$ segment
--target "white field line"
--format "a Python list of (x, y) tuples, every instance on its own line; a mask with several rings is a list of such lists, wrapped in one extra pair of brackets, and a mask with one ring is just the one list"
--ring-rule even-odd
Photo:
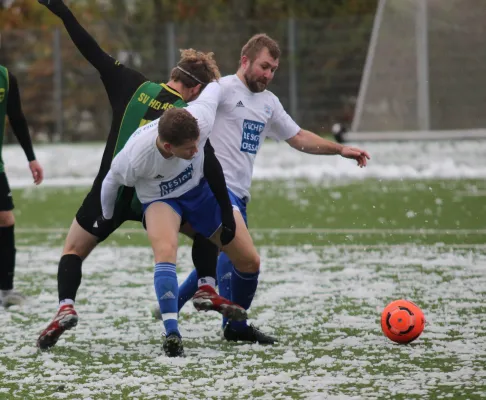
[[(398, 235), (486, 235), (486, 229), (373, 229), (369, 229), (313, 228), (257, 228), (249, 230), (251, 233), (260, 234), (342, 234), (351, 235), (355, 234)], [(68, 228), (41, 228), (34, 227), (30, 228), (17, 228), (14, 230), (18, 233), (48, 234), (67, 233)], [(141, 228), (120, 228), (115, 233), (121, 234), (134, 234), (145, 233), (145, 230)]]
[(458, 191), (454, 193), (454, 194), (458, 196), (471, 197), (486, 197), (486, 191)]
[[(364, 245), (354, 244), (320, 245), (316, 246), (312, 245), (308, 246), (309, 250), (316, 250), (333, 248), (351, 250), (381, 249), (397, 249), (420, 248), (434, 248), (438, 249), (442, 248), (447, 249), (473, 249), (486, 250), (486, 244), (432, 244), (428, 245), (418, 244), (408, 243), (410, 244), (386, 244)], [(305, 245), (300, 247), (304, 250), (308, 249)], [(278, 245), (272, 246), (271, 247), (279, 247)], [(289, 247), (287, 246), (281, 246), (284, 247)]]
[[(375, 249), (386, 249), (384, 250), (399, 249), (426, 248), (443, 249), (449, 250), (452, 249), (457, 249), (486, 250), (486, 244), (431, 244), (427, 245), (410, 243), (408, 244), (376, 244), (372, 245), (348, 244), (311, 245), (296, 246), (302, 249), (300, 250), (321, 250), (332, 249), (355, 250), (359, 250), (363, 251)], [(34, 248), (42, 247), (44, 246), (16, 245), (16, 249), (22, 251), (28, 251)], [(268, 249), (280, 248), (295, 247), (295, 246), (279, 245), (271, 245), (269, 246), (258, 246), (258, 248), (270, 248)]]

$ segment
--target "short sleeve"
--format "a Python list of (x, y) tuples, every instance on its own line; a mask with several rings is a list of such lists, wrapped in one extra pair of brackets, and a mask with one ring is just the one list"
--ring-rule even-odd
[(278, 98), (274, 96), (275, 104), (275, 108), (272, 115), (269, 133), (268, 134), (269, 137), (279, 140), (287, 140), (295, 136), (301, 129), (300, 127), (285, 110)]
[(221, 92), (222, 90), (220, 84), (216, 82), (212, 82), (204, 89), (198, 99), (190, 103), (186, 109), (189, 112), (197, 119), (200, 132), (200, 141), (203, 142), (207, 139), (211, 131), (215, 121), (216, 111), (221, 100)]

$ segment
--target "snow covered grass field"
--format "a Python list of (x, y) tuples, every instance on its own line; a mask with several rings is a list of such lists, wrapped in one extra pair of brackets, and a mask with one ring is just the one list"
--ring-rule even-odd
[[(181, 310), (181, 325), (186, 351), (184, 359), (168, 359), (162, 352), (162, 325), (152, 319), (149, 310), (154, 302), (152, 257), (143, 231), (135, 224), (129, 224), (96, 250), (83, 266), (83, 280), (76, 304), (81, 319), (77, 328), (65, 334), (53, 350), (41, 354), (34, 345), (38, 334), (55, 314), (57, 298), (57, 264), (65, 232), (96, 170), (91, 163), (99, 161), (101, 146), (46, 146), (38, 151), (40, 161), (45, 163), (47, 178), (45, 187), (30, 188), (22, 151), (8, 146), (4, 154), (16, 204), (18, 251), (17, 288), (29, 296), (27, 305), (0, 311), (0, 399), (479, 399), (486, 398), (486, 201), (486, 163), (484, 142), (432, 144), (375, 144), (366, 146), (373, 156), (369, 169), (361, 170), (338, 158), (313, 157), (287, 151), (285, 144), (268, 144), (258, 160), (249, 213), (250, 227), (262, 258), (262, 274), (250, 318), (260, 328), (279, 337), (280, 342), (273, 347), (225, 343), (219, 336), (220, 321), (216, 313), (197, 313), (190, 303)], [(389, 301), (406, 297), (420, 305), (428, 321), (423, 335), (411, 345), (396, 345), (383, 336), (379, 323), (381, 311)], [(192, 269), (189, 242), (182, 240), (178, 263), (179, 280), (183, 280)]]
[[(94, 253), (84, 267), (84, 277), (77, 307), (81, 321), (76, 329), (67, 333), (52, 351), (39, 354), (34, 345), (36, 335), (54, 314), (56, 299), (55, 265), (59, 250), (36, 246), (20, 251), (18, 285), (29, 297), (29, 304), (0, 313), (1, 338), (0, 398), (133, 399), (185, 398), (192, 399), (226, 398), (231, 399), (275, 398), (336, 399), (422, 399), (427, 398), (478, 399), (485, 395), (486, 319), (484, 301), (486, 282), (484, 270), (486, 255), (483, 251), (410, 246), (372, 250), (300, 247), (261, 247), (264, 269), (251, 317), (255, 324), (280, 337), (280, 344), (271, 347), (227, 344), (219, 338), (219, 320), (216, 315), (197, 313), (189, 303), (183, 308), (181, 326), (185, 341), (186, 359), (170, 359), (164, 356), (161, 347), (161, 325), (151, 319), (148, 309), (153, 303), (151, 253), (146, 247), (108, 247)], [(428, 321), (424, 334), (417, 342), (407, 346), (395, 345), (382, 335), (379, 324), (380, 311), (388, 301), (402, 297), (412, 298), (423, 308)], [(180, 254), (179, 270), (181, 280), (191, 269), (189, 248), (184, 247)]]

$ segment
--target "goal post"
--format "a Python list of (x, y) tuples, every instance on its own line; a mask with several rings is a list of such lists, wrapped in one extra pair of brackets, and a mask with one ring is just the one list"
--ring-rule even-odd
[(348, 138), (367, 140), (367, 136), (387, 138), (387, 132), (393, 132), (394, 141), (403, 132), (403, 138), (439, 138), (442, 130), (447, 137), (468, 138), (486, 137), (486, 55), (486, 23), (486, 8), (482, 0), (379, 0), (376, 11), (351, 129)]

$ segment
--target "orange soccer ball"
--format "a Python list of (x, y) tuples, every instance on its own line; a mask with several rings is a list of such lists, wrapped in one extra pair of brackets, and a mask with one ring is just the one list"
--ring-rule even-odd
[(418, 338), (424, 329), (425, 323), (425, 316), (419, 307), (414, 303), (408, 300), (400, 299), (392, 302), (385, 307), (382, 313), (381, 320), (381, 326), (384, 333), (389, 339), (397, 343), (406, 344), (411, 342)]

